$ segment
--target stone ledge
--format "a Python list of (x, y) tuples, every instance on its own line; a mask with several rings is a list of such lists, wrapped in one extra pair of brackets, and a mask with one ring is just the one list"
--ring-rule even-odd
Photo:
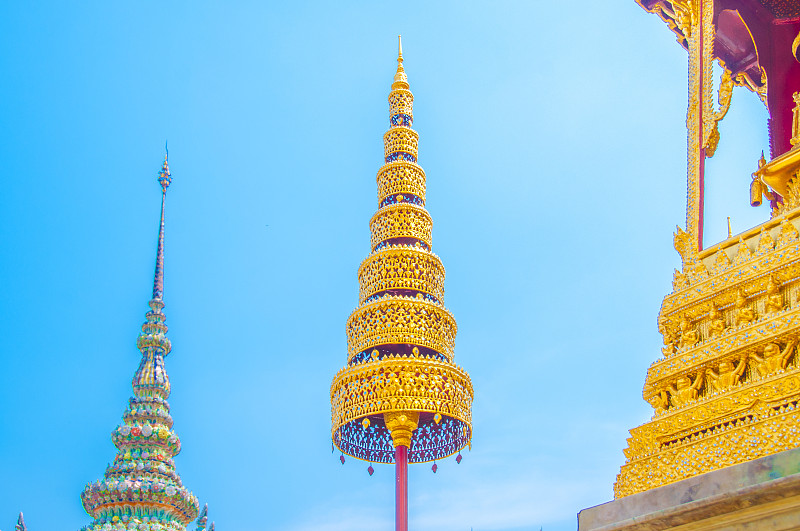
[[(794, 512), (797, 516), (791, 519), (795, 525), (790, 527), (769, 527), (773, 529), (788, 529), (800, 527), (800, 447), (744, 463), (720, 469), (583, 510), (578, 515), (578, 531), (660, 531), (689, 525), (692, 529), (718, 529), (721, 524), (726, 529), (758, 529), (747, 523), (780, 513)], [(734, 516), (738, 512), (746, 512), (741, 518)], [(707, 525), (700, 525), (700, 521), (707, 521)]]

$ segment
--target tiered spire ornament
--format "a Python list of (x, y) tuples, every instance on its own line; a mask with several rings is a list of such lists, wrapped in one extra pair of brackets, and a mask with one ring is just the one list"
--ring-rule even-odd
[(162, 189), (162, 201), (152, 299), (136, 344), (143, 356), (132, 382), (134, 394), (123, 417), (123, 423), (112, 432), (112, 441), (119, 451), (113, 463), (107, 467), (104, 479), (88, 484), (81, 495), (84, 508), (94, 520), (84, 531), (185, 531), (187, 525), (197, 517), (199, 506), (197, 498), (184, 487), (172, 458), (180, 452), (180, 440), (172, 430), (173, 421), (169, 413), (170, 384), (163, 360), (171, 352), (171, 344), (166, 335), (163, 295), (164, 212), (166, 192), (172, 179), (166, 155), (158, 179)]
[(453, 363), (456, 321), (443, 304), (445, 270), (441, 261), (431, 250), (431, 218), (425, 208), (426, 179), (424, 171), (417, 163), (418, 133), (411, 128), (413, 120), (413, 98), (403, 66), (402, 48), (400, 48), (397, 70), (389, 97), (391, 127), (384, 135), (385, 163), (377, 173), (379, 208), (370, 221), (372, 251), (359, 267), (360, 304), (347, 321), (348, 365), (335, 376), (331, 389), (333, 443), (345, 454), (373, 463), (396, 463), (397, 481), (397, 530), (407, 529), (407, 464), (437, 460), (458, 452), (471, 442), (471, 405), (474, 393), (468, 374)]

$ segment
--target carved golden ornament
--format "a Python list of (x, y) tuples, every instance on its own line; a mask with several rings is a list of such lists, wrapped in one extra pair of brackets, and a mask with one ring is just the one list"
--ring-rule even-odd
[(766, 230), (766, 227), (762, 226), (755, 254), (758, 256), (771, 252), (775, 247), (775, 241), (771, 236), (769, 230)]
[(393, 127), (384, 134), (384, 156), (387, 157), (392, 153), (403, 152), (411, 154), (416, 159), (418, 155), (418, 133), (412, 129), (405, 127)]
[(783, 349), (776, 342), (771, 342), (764, 347), (763, 356), (753, 353), (749, 355), (754, 361), (756, 369), (761, 376), (765, 377), (778, 371), (786, 368), (792, 355), (795, 353), (795, 348), (797, 344), (797, 338), (792, 338)]
[(742, 289), (738, 289), (737, 296), (735, 303), (736, 313), (736, 325), (741, 326), (750, 323), (755, 318), (755, 314), (752, 308), (748, 304), (744, 293)]
[(777, 245), (780, 249), (796, 240), (800, 239), (800, 234), (792, 222), (785, 216), (781, 221), (778, 241)]
[(740, 265), (750, 260), (753, 254), (748, 245), (744, 241), (742, 237), (740, 237), (736, 249), (736, 253), (732, 262), (733, 265)]
[(781, 311), (784, 309), (784, 305), (783, 298), (780, 292), (780, 290), (776, 282), (774, 275), (770, 275), (766, 291), (767, 299), (765, 305), (766, 313), (773, 313)]
[[(718, 124), (726, 115), (729, 109), (732, 97), (732, 92), (734, 85), (734, 81), (729, 70), (723, 66), (723, 69), (720, 80), (718, 91), (718, 97), (719, 109), (715, 111), (712, 106), (704, 111), (704, 146), (706, 150), (706, 157), (713, 157), (720, 138)], [(713, 85), (711, 89), (713, 92)]]
[(430, 294), (442, 302), (444, 295), (445, 270), (439, 257), (429, 251), (420, 248), (398, 247), (386, 247), (368, 256), (362, 263), (358, 272), (360, 287), (359, 303), (362, 304), (367, 298), (376, 293), (393, 289), (410, 289)]
[(692, 234), (683, 230), (678, 225), (673, 236), (673, 243), (676, 250), (682, 258), (682, 262), (684, 266), (690, 262), (696, 253), (695, 248), (695, 243)]
[(419, 165), (405, 161), (395, 161), (387, 164), (381, 168), (377, 175), (378, 193), (378, 202), (383, 201), (386, 197), (400, 193), (406, 193), (415, 195), (421, 198), (424, 205), (426, 190), (426, 179), (424, 171)]
[(786, 195), (783, 202), (783, 207), (778, 210), (778, 214), (800, 206), (800, 171), (794, 173), (793, 177), (788, 180), (786, 187)]
[(720, 246), (714, 256), (714, 259), (709, 271), (712, 275), (718, 274), (726, 269), (730, 266), (731, 262), (726, 253)]
[(349, 317), (346, 328), (348, 343), (348, 362), (357, 354), (375, 346), (395, 344), (412, 344), (430, 348), (442, 354), (449, 360), (453, 360), (455, 338), (457, 330), (456, 322), (451, 313), (442, 306), (428, 301), (399, 296), (387, 296), (356, 309)]
[(370, 221), (371, 242), (373, 250), (379, 243), (392, 238), (415, 238), (424, 242), (430, 247), (432, 240), (432, 221), (430, 215), (424, 208), (408, 203), (398, 203), (385, 206), (375, 213)]
[(415, 411), (394, 411), (390, 412), (384, 412), (384, 422), (386, 427), (390, 432), (393, 442), (395, 448), (401, 446), (410, 447), (414, 429), (417, 429), (419, 421), (419, 412)]
[(707, 336), (712, 339), (720, 336), (725, 331), (726, 327), (724, 318), (720, 311), (717, 308), (713, 302), (707, 316)]
[(692, 346), (698, 342), (698, 335), (696, 329), (691, 324), (685, 314), (680, 323), (680, 339), (679, 348), (684, 348)]
[(405, 114), (413, 117), (413, 95), (410, 90), (400, 89), (402, 90), (394, 90), (389, 94), (390, 116), (393, 116), (399, 114)]
[(723, 392), (739, 383), (747, 367), (748, 355), (746, 354), (737, 360), (729, 360), (721, 361), (717, 370), (711, 369), (706, 369), (705, 374), (712, 386), (714, 391), (719, 392)]
[(663, 338), (664, 347), (662, 349), (662, 353), (664, 356), (668, 356), (672, 354), (675, 350), (677, 342), (677, 337), (675, 333), (671, 330), (665, 327), (663, 320), (659, 320), (659, 332), (662, 334)]
[(471, 427), (471, 405), (474, 394), (470, 378), (464, 370), (453, 364), (433, 358), (414, 358), (397, 355), (349, 366), (339, 371), (335, 377), (331, 387), (332, 429), (334, 433), (342, 426), (370, 415), (410, 411), (438, 414), (459, 420), (467, 426)]

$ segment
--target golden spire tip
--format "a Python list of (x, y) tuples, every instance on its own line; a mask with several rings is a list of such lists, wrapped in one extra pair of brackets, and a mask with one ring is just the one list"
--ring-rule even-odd
[(401, 35), (398, 35), (398, 46), (397, 71), (394, 77), (394, 81), (392, 85), (392, 89), (409, 89), (408, 82), (403, 66), (402, 45)]

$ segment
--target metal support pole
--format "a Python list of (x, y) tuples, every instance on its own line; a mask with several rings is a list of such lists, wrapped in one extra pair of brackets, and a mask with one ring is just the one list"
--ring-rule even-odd
[(408, 531), (408, 478), (407, 474), (408, 466), (408, 447), (401, 445), (395, 448), (396, 474), (396, 531)]

